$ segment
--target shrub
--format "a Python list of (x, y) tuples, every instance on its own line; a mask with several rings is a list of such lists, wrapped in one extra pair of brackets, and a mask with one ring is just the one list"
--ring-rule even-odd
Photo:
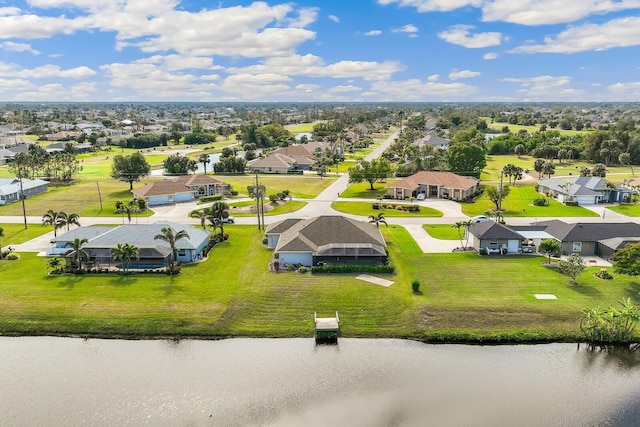
[(416, 279), (414, 279), (411, 283), (412, 290), (415, 294), (416, 293), (420, 292), (420, 281)]
[(201, 197), (198, 199), (202, 202), (210, 202), (219, 201), (222, 199), (222, 195), (220, 194), (214, 194), (216, 195), (206, 196)]
[(20, 256), (19, 254), (15, 252), (8, 253), (5, 257), (6, 260), (20, 260)]
[(294, 264), (290, 264), (288, 265), (287, 266), (287, 271), (295, 271), (296, 269), (295, 265)]
[(301, 266), (298, 270), (299, 273), (303, 273), (301, 274), (307, 273), (308, 270), (307, 267), (303, 266)]
[(533, 202), (534, 206), (547, 206), (549, 205), (549, 201), (546, 198), (542, 197), (537, 197)]
[(233, 196), (237, 196), (238, 195), (238, 191), (236, 190), (231, 190), (230, 194)]
[(568, 206), (579, 206), (579, 203), (576, 201), (567, 200), (566, 202), (565, 200), (565, 205)]
[(311, 267), (311, 274), (334, 273), (376, 273), (381, 274), (394, 273), (395, 269), (393, 265), (390, 263), (387, 265), (369, 265), (365, 264), (347, 265), (333, 265), (315, 266)]
[(602, 268), (599, 272), (594, 273), (594, 276), (600, 278), (600, 279), (611, 280), (613, 279), (613, 275), (609, 273), (607, 269), (606, 268)]

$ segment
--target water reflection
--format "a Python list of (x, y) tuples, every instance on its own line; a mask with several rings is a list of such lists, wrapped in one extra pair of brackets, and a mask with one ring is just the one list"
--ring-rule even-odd
[(598, 369), (602, 366), (614, 367), (623, 370), (634, 370), (640, 367), (640, 344), (614, 345), (604, 345), (582, 344), (583, 351), (580, 351), (581, 345), (578, 345), (578, 349), (583, 358), (584, 366), (590, 369), (596, 368)]
[(0, 391), (0, 425), (161, 425), (228, 426), (336, 426), (513, 425), (629, 425), (640, 417), (637, 348), (630, 353), (560, 344), (529, 346), (499, 346), (427, 345), (412, 341), (343, 339), (335, 346), (316, 346), (313, 339), (235, 339), (216, 341), (137, 341), (31, 338), (0, 338)]

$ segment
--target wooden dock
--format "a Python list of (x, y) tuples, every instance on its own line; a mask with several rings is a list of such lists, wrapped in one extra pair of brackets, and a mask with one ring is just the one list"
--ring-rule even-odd
[(339, 333), (339, 318), (337, 310), (335, 313), (335, 317), (323, 318), (317, 317), (317, 313), (314, 312), (315, 336), (316, 342), (337, 342), (338, 337)]

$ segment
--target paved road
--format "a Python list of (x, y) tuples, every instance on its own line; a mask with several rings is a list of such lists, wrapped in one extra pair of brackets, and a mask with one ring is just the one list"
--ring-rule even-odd
[[(425, 253), (434, 252), (449, 252), (459, 245), (459, 241), (433, 239), (422, 227), (423, 224), (449, 224), (470, 219), (462, 211), (460, 204), (449, 200), (435, 199), (415, 202), (414, 203), (441, 211), (444, 216), (437, 218), (414, 218), (392, 217), (387, 219), (387, 223), (404, 226)], [(344, 173), (315, 198), (311, 200), (300, 198), (308, 204), (301, 209), (289, 214), (264, 217), (267, 225), (288, 218), (308, 218), (323, 215), (342, 215), (355, 219), (362, 219), (361, 216), (337, 213), (330, 205), (336, 201), (355, 201), (362, 202), (367, 200), (343, 198), (339, 196), (349, 185), (348, 174)], [(198, 225), (200, 220), (188, 216), (189, 212), (199, 207), (195, 202), (154, 207), (154, 215), (150, 217), (134, 217), (132, 223), (148, 223), (164, 221)], [(585, 207), (599, 214), (599, 217), (562, 217), (563, 221), (571, 223), (576, 222), (630, 222), (638, 222), (639, 219), (624, 216), (607, 209), (603, 206)], [(53, 231), (19, 245), (12, 245), (17, 251), (30, 252), (41, 252), (50, 246), (50, 242), (54, 235)], [(90, 225), (110, 223), (116, 224), (125, 223), (126, 218), (84, 217), (81, 220), (82, 225)], [(394, 140), (397, 134), (393, 134), (372, 151), (365, 159), (369, 160), (379, 157)], [(515, 225), (524, 225), (541, 220), (547, 220), (553, 218), (509, 217), (508, 222)], [(2, 216), (0, 222), (8, 223), (23, 223), (24, 218), (20, 216)], [(256, 217), (236, 217), (236, 224), (257, 224)], [(41, 217), (29, 216), (27, 220), (31, 227), (41, 226)], [(370, 203), (377, 201), (371, 198)]]

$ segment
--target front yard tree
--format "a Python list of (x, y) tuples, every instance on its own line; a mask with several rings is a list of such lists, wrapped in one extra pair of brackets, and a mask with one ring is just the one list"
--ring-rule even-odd
[(560, 244), (557, 240), (553, 239), (544, 239), (540, 244), (538, 249), (540, 253), (548, 255), (548, 263), (551, 264), (551, 256), (555, 254), (559, 254), (560, 250)]
[(207, 164), (211, 162), (210, 156), (208, 154), (204, 153), (198, 157), (198, 162), (203, 164), (204, 171), (205, 176), (207, 172)]
[(374, 190), (373, 184), (377, 181), (383, 180), (391, 176), (392, 172), (391, 164), (387, 159), (380, 158), (369, 161), (362, 160), (355, 166), (349, 169), (349, 183), (369, 182), (370, 186), (370, 190)]
[(143, 177), (149, 175), (151, 168), (149, 164), (141, 153), (137, 152), (128, 156), (120, 155), (115, 156), (112, 166), (111, 177), (120, 181), (127, 182), (130, 184), (130, 190), (133, 190), (133, 182), (137, 182)]
[(370, 223), (374, 224), (378, 229), (381, 223), (385, 225), (385, 226), (389, 226), (388, 225), (385, 218), (385, 214), (381, 212), (382, 213), (378, 213), (378, 215), (370, 215), (369, 218), (369, 223)]
[(515, 182), (522, 179), (524, 170), (520, 167), (510, 163), (505, 165), (502, 172), (508, 179), (510, 184), (515, 184)]
[(538, 171), (538, 177), (539, 179), (542, 178), (543, 170), (545, 163), (546, 163), (544, 159), (536, 159), (534, 162), (534, 169), (537, 173)]
[(66, 216), (65, 212), (58, 212), (50, 209), (43, 215), (42, 220), (42, 225), (50, 225), (54, 226), (54, 237), (57, 237), (57, 229), (62, 228), (67, 224), (63, 222), (63, 215)]
[(526, 149), (524, 145), (522, 144), (517, 144), (514, 148), (514, 152), (517, 156), (519, 158), (524, 154), (526, 153)]
[(576, 278), (586, 269), (586, 265), (584, 260), (578, 253), (573, 253), (568, 256), (566, 260), (560, 260), (558, 264), (559, 269), (562, 273), (566, 274), (571, 277), (571, 284), (577, 284)]
[(636, 276), (640, 275), (640, 243), (635, 243), (633, 244), (629, 244), (615, 253), (613, 266), (616, 273), (632, 276)]
[[(471, 219), (466, 221), (460, 221), (455, 223), (451, 227), (457, 229), (462, 248), (465, 249), (468, 243), (469, 236), (468, 229), (474, 223)], [(467, 239), (463, 240), (463, 238), (464, 237)]]
[(606, 175), (606, 166), (602, 163), (597, 163), (593, 165), (591, 172), (592, 176), (597, 177), (603, 177), (603, 179)]
[(501, 210), (501, 204), (504, 199), (509, 195), (510, 191), (510, 187), (506, 185), (502, 185), (501, 189), (496, 186), (488, 186), (484, 188), (488, 198), (495, 204), (497, 211)]
[(449, 149), (446, 156), (449, 167), (452, 172), (467, 175), (479, 176), (482, 170), (486, 165), (485, 151), (479, 146), (470, 142), (454, 143)]
[(211, 208), (211, 213), (221, 231), (220, 234), (224, 240), (224, 220), (229, 217), (229, 205), (225, 202), (221, 201), (217, 201), (212, 204)]
[(542, 172), (544, 176), (545, 173), (549, 179), (551, 175), (555, 174), (555, 164), (551, 161), (546, 161), (542, 168)]

